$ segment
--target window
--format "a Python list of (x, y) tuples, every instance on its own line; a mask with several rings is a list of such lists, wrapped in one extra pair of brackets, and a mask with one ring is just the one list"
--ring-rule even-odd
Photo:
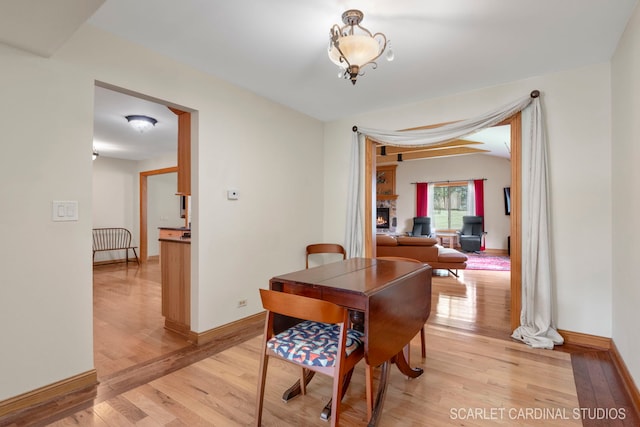
[(467, 182), (451, 182), (449, 183), (438, 183), (433, 185), (433, 203), (431, 213), (433, 225), (431, 226), (436, 229), (462, 229), (462, 217), (469, 214), (470, 207), (469, 194), (469, 187)]

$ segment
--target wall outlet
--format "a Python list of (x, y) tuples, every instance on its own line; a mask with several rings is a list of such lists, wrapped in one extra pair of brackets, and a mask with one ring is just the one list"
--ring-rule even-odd
[(237, 308), (239, 308), (247, 306), (247, 299), (240, 299), (237, 304)]

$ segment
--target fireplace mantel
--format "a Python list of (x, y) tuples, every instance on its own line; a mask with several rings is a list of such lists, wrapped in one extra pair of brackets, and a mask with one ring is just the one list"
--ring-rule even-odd
[(385, 165), (376, 167), (376, 200), (396, 200), (398, 196), (395, 192), (395, 177), (397, 165)]

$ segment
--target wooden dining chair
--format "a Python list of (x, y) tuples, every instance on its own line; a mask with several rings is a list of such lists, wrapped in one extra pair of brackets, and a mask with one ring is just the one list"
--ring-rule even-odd
[(338, 254), (342, 254), (343, 260), (346, 259), (346, 252), (343, 246), (339, 244), (327, 243), (321, 243), (319, 244), (311, 244), (306, 247), (306, 268), (309, 268), (309, 256), (313, 254), (328, 254), (333, 253)]
[[(267, 310), (259, 375), (255, 421), (255, 427), (261, 424), (267, 368), (269, 357), (276, 357), (301, 367), (300, 384), (301, 394), (305, 394), (305, 369), (333, 377), (331, 416), (331, 427), (338, 425), (341, 401), (345, 390), (345, 378), (354, 367), (364, 356), (364, 334), (348, 328), (348, 310), (338, 305), (321, 300), (282, 292), (260, 289), (263, 307)], [(276, 314), (302, 319), (301, 322), (279, 333), (274, 334), (274, 318)]]
[[(416, 263), (425, 264), (423, 262), (412, 258), (398, 257), (394, 257), (390, 256), (388, 257), (377, 257), (376, 259), (395, 261), (403, 261)], [(425, 327), (423, 326), (420, 331), (421, 345), (421, 354), (423, 359), (426, 358), (426, 346)]]

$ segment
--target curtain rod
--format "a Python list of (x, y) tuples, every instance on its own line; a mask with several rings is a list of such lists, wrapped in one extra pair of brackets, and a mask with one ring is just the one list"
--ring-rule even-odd
[[(486, 178), (477, 178), (473, 179), (466, 179), (452, 180), (432, 181), (425, 181), (430, 184), (444, 183), (457, 182), (470, 181), (474, 181), (480, 179), (484, 181), (489, 180)], [(418, 184), (418, 182), (413, 182), (409, 184)]]

